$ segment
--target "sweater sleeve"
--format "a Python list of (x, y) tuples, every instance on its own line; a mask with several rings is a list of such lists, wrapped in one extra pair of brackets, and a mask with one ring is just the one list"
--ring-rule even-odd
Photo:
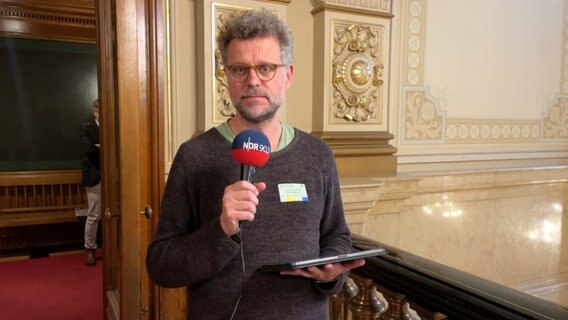
[(223, 231), (220, 225), (219, 218), (211, 220), (205, 223), (201, 223), (198, 208), (197, 191), (193, 189), (192, 164), (192, 158), (188, 145), (184, 144), (177, 153), (171, 168), (162, 201), (160, 217), (154, 240), (150, 245), (147, 252), (146, 266), (150, 277), (157, 285), (165, 287), (175, 287), (188, 286), (209, 279), (218, 273), (239, 251), (239, 244), (228, 237)]
[(98, 136), (93, 137), (89, 129), (90, 126), (97, 126), (93, 123), (85, 123), (80, 126), (79, 133), (80, 141), (83, 148), (84, 154), (94, 166), (98, 169), (100, 169), (100, 148), (95, 145), (99, 143)]
[[(339, 181), (336, 167), (332, 152), (326, 145), (325, 148), (325, 156), (322, 158), (326, 159), (323, 175), (325, 179), (325, 206), (320, 228), (320, 256), (328, 256), (341, 254), (353, 251), (351, 239), (350, 231), (345, 219)], [(332, 294), (338, 292), (341, 288), (348, 274), (341, 274), (333, 286), (328, 285), (322, 286), (316, 283), (316, 287), (321, 293)]]

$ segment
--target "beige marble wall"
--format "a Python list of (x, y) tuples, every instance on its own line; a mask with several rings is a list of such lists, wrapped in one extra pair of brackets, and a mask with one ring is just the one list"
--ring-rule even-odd
[[(348, 218), (354, 232), (423, 257), (493, 281), (550, 299), (559, 299), (562, 304), (567, 305), (568, 280), (568, 166), (542, 169), (503, 170), (424, 175), (385, 179), (381, 182), (374, 180), (376, 200), (367, 210), (363, 222), (358, 212), (356, 221)], [(368, 190), (368, 185), (361, 182), (343, 180), (352, 194), (360, 197), (349, 197), (350, 202), (373, 203), (369, 193), (357, 193), (357, 184), (361, 183), (363, 189)], [(346, 205), (347, 217), (352, 214)]]

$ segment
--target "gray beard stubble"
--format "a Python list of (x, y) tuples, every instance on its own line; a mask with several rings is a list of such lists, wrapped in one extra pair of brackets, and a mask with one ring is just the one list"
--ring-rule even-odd
[[(239, 96), (239, 101), (235, 104), (235, 108), (241, 117), (248, 122), (257, 124), (273, 118), (282, 104), (282, 100), (280, 97), (276, 98), (273, 97), (269, 94), (264, 91), (254, 87), (248, 90)], [(258, 95), (259, 93), (268, 99), (270, 106), (270, 108), (257, 115), (256, 115), (249, 111), (249, 109), (242, 106), (242, 98), (251, 95)]]

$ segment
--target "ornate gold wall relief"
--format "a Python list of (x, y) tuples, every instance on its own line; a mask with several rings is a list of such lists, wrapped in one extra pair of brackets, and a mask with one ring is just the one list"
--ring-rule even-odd
[(395, 137), (389, 131), (389, 108), (390, 66), (392, 14), (390, 0), (374, 1), (312, 0), (314, 20), (314, 102), (312, 134), (318, 136), (330, 146), (336, 158), (339, 175), (343, 177), (388, 176), (396, 173), (397, 160), (395, 155), (396, 149), (388, 143)]
[[(214, 113), (216, 122), (221, 122), (225, 119), (235, 115), (235, 109), (232, 105), (228, 90), (228, 87), (225, 75), (225, 70), (223, 64), (220, 50), (216, 48), (215, 51), (215, 66), (216, 92), (214, 93), (216, 101), (215, 105), (216, 109)], [(233, 15), (238, 10), (224, 10), (220, 8), (216, 13), (216, 29), (215, 38), (224, 27), (225, 21)]]
[(384, 32), (380, 26), (336, 24), (334, 33), (332, 82), (333, 86), (332, 122), (339, 123), (347, 121), (366, 121), (379, 120), (380, 96), (380, 89), (383, 84), (383, 76), (384, 66), (381, 60), (381, 46)]

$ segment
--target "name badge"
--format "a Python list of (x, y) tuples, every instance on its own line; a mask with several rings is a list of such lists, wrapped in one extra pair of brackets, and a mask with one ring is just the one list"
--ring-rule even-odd
[(279, 184), (278, 186), (280, 198), (280, 202), (308, 202), (308, 197), (306, 188), (304, 184), (286, 183), (284, 184)]

